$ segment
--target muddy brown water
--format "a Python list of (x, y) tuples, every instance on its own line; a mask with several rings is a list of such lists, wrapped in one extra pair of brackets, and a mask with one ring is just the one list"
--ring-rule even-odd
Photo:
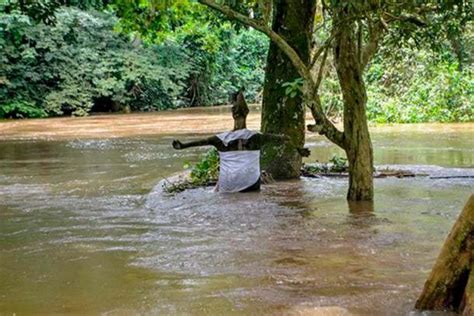
[[(346, 179), (304, 179), (263, 186), (261, 193), (215, 194), (210, 188), (193, 190), (173, 196), (164, 196), (156, 186), (161, 179), (182, 170), (185, 163), (196, 161), (205, 148), (174, 151), (169, 144), (173, 138), (190, 139), (230, 128), (229, 109), (225, 107), (176, 111), (153, 114), (108, 115), (77, 119), (65, 118), (58, 119), (0, 122), (0, 315), (49, 314), (76, 314), (133, 315), (137, 314), (222, 315), (262, 314), (403, 315), (411, 314), (416, 299), (446, 235), (474, 187), (474, 179), (387, 178), (375, 180), (376, 197), (373, 212), (370, 205), (348, 205), (345, 200)], [(377, 126), (371, 127), (376, 165), (389, 165), (417, 172), (435, 175), (474, 175), (474, 123)], [(309, 161), (324, 161), (340, 151), (320, 136), (308, 135), (306, 144), (313, 150)], [(258, 113), (254, 113), (249, 120), (249, 127), (258, 128)]]

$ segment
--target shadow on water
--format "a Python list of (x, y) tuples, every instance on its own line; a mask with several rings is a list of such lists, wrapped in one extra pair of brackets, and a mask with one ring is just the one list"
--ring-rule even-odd
[[(347, 184), (345, 179), (305, 179), (265, 185), (260, 193), (216, 194), (210, 188), (193, 190), (170, 196), (164, 195), (156, 184), (160, 179), (182, 170), (184, 163), (196, 161), (205, 148), (178, 152), (170, 148), (171, 136), (150, 134), (155, 123), (162, 122), (159, 131), (175, 130), (183, 119), (203, 125), (205, 111), (186, 115), (178, 112), (155, 117), (152, 125), (134, 125), (145, 130), (145, 136), (94, 139), (61, 137), (56, 140), (2, 140), (0, 147), (0, 314), (99, 314), (111, 315), (136, 314), (264, 314), (405, 315), (410, 312), (446, 235), (474, 186), (474, 179), (385, 178), (375, 180), (375, 203), (347, 203), (345, 199)], [(439, 175), (474, 175), (472, 128), (439, 128), (438, 144), (433, 144), (432, 133), (424, 133), (423, 127), (378, 127), (372, 131), (376, 163), (393, 165), (419, 173)], [(311, 160), (325, 160), (338, 150), (320, 137), (310, 136), (308, 141), (313, 150)], [(127, 115), (114, 118), (86, 119), (84, 124), (95, 124), (101, 119), (129, 130)], [(213, 112), (208, 116), (210, 126), (227, 113)], [(146, 124), (148, 117), (138, 115), (131, 118), (134, 123)], [(29, 123), (28, 133), (34, 133), (33, 125), (41, 122)], [(68, 122), (61, 120), (56, 123), (58, 129)], [(16, 125), (12, 135), (22, 130)], [(91, 127), (81, 126), (81, 134)], [(183, 138), (196, 139), (194, 134)]]

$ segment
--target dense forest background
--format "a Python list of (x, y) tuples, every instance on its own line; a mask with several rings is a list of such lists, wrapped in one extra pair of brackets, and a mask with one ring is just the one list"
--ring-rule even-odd
[[(227, 22), (201, 5), (172, 6), (163, 9), (148, 27), (150, 31), (136, 31), (137, 23), (132, 26), (118, 17), (122, 14), (118, 9), (100, 2), (72, 2), (55, 10), (55, 14), (47, 19), (35, 18), (17, 6), (15, 1), (7, 1), (0, 6), (0, 118), (19, 118), (69, 115), (82, 116), (94, 112), (108, 112), (153, 111), (196, 106), (210, 106), (228, 103), (229, 95), (241, 87), (245, 87), (247, 100), (255, 103), (261, 101), (266, 59), (269, 43), (267, 38), (254, 30)], [(429, 44), (410, 41), (400, 41), (397, 51), (383, 46), (365, 74), (368, 95), (367, 112), (369, 120), (376, 122), (449, 122), (473, 120), (474, 88), (472, 57), (474, 38), (472, 27), (468, 25), (462, 37), (436, 44), (436, 50)], [(333, 62), (328, 62), (324, 70), (327, 74), (321, 86), (323, 107), (330, 116), (337, 117), (342, 113), (342, 100)], [(282, 88), (292, 92), (292, 83), (282, 83)]]

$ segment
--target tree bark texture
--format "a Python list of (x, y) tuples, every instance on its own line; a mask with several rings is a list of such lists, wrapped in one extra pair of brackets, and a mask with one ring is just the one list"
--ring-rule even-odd
[[(263, 148), (262, 161), (263, 168), (275, 179), (299, 178), (302, 161), (302, 157), (295, 151), (294, 147), (300, 148), (304, 146), (305, 125), (305, 108), (301, 94), (293, 98), (286, 95), (283, 83), (293, 81), (301, 76), (287, 55), (272, 40), (268, 53), (264, 87), (262, 113), (262, 133), (283, 134), (290, 137), (290, 143), (294, 146), (286, 146), (282, 144), (269, 144)], [(310, 60), (310, 46), (316, 6), (316, 0), (275, 0), (272, 26), (273, 30), (285, 39), (288, 43), (299, 55), (304, 63), (309, 64)]]
[(474, 194), (472, 194), (449, 234), (443, 246), (440, 254), (426, 282), (422, 293), (416, 303), (415, 308), (421, 310), (449, 310), (462, 313), (464, 315), (474, 315)]
[(367, 97), (365, 85), (363, 79), (363, 67), (361, 61), (360, 47), (358, 47), (356, 32), (357, 28), (354, 19), (350, 19), (350, 14), (347, 7), (342, 6), (336, 9), (334, 20), (335, 27), (334, 32), (335, 43), (334, 46), (334, 56), (337, 73), (342, 92), (344, 104), (344, 148), (348, 159), (349, 169), (349, 186), (347, 199), (353, 201), (368, 201), (373, 200), (373, 150), (367, 123), (366, 108)]

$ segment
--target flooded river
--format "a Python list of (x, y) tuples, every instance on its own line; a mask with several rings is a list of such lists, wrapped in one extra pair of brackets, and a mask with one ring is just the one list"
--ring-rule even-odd
[[(345, 199), (347, 179), (305, 179), (265, 185), (260, 193), (216, 194), (210, 189), (199, 189), (165, 197), (156, 186), (161, 179), (182, 170), (185, 163), (196, 161), (205, 148), (174, 151), (169, 144), (176, 137), (186, 140), (197, 138), (195, 134), (211, 134), (231, 127), (229, 108), (211, 108), (204, 110), (186, 110), (162, 113), (104, 116), (76, 119), (60, 119), (0, 122), (0, 315), (51, 314), (102, 315), (176, 314), (183, 315), (302, 314), (329, 311), (317, 307), (333, 307), (336, 315), (406, 315), (410, 313), (445, 237), (474, 187), (474, 178), (444, 179), (414, 178), (406, 179), (388, 178), (375, 180), (376, 200), (373, 208), (369, 205), (348, 205)], [(376, 165), (396, 165), (400, 168), (433, 175), (474, 175), (474, 124), (432, 124), (371, 127)], [(308, 135), (307, 144), (313, 151), (309, 161), (324, 161), (340, 151), (320, 136)], [(250, 117), (250, 128), (258, 128), (258, 113)]]

